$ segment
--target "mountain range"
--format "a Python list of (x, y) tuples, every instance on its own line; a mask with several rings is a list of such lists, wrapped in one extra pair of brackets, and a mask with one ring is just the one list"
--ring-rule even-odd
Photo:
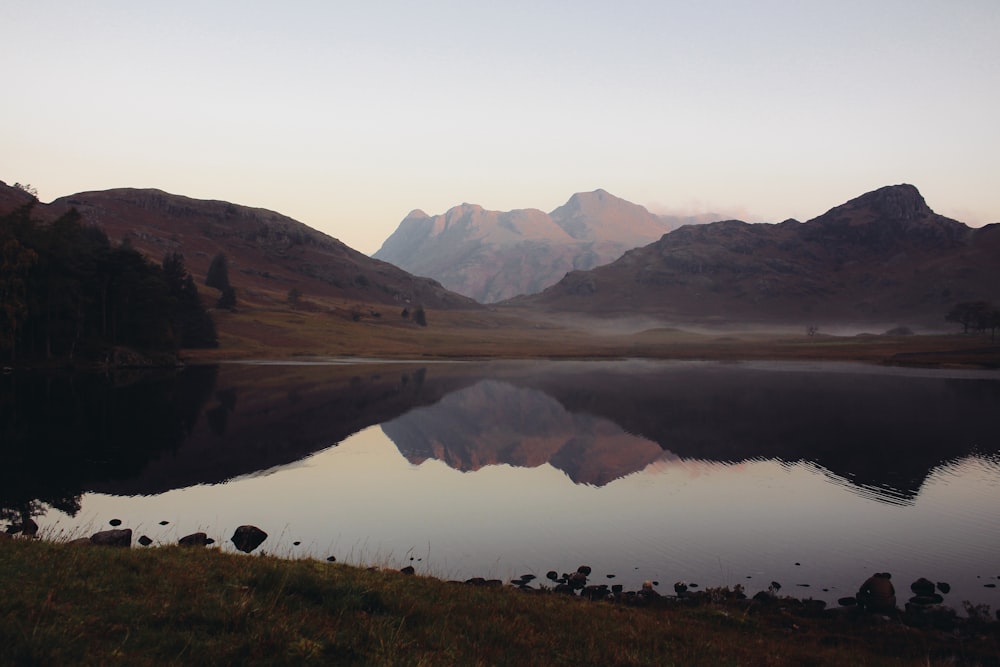
[(416, 277), (391, 264), (368, 257), (329, 236), (291, 218), (269, 210), (238, 205), (222, 201), (198, 200), (153, 189), (118, 189), (78, 193), (43, 204), (21, 190), (0, 182), (0, 215), (34, 201), (32, 215), (42, 221), (53, 220), (75, 207), (85, 224), (99, 225), (114, 243), (126, 241), (158, 263), (171, 252), (183, 253), (188, 270), (201, 282), (213, 257), (220, 252), (226, 255), (230, 281), (237, 290), (240, 301), (262, 304), (285, 303), (292, 288), (307, 298), (324, 297), (348, 303), (422, 305), (432, 308), (478, 308), (472, 299), (450, 292), (432, 279)]
[(711, 214), (684, 217), (651, 214), (646, 208), (600, 190), (574, 194), (565, 204), (548, 213), (535, 209), (520, 209), (503, 212), (486, 210), (480, 206), (466, 203), (452, 208), (442, 215), (430, 216), (418, 209), (409, 213), (373, 257), (390, 262), (414, 274), (433, 278), (449, 289), (472, 298), (481, 303), (492, 303), (523, 294), (533, 294), (555, 283), (569, 271), (590, 269), (617, 259), (627, 250), (651, 243), (680, 225), (719, 219)]
[[(75, 207), (85, 223), (100, 226), (114, 242), (128, 242), (157, 262), (170, 252), (181, 252), (199, 284), (215, 254), (226, 253), (231, 279), (242, 303), (284, 307), (293, 288), (306, 298), (321, 297), (331, 313), (358, 304), (424, 305), (435, 309), (483, 310), (478, 301), (448, 289), (449, 276), (418, 277), (382, 258), (410, 253), (398, 263), (446, 261), (463, 290), (487, 303), (520, 292), (494, 307), (530, 319), (552, 316), (618, 318), (635, 316), (660, 323), (713, 325), (756, 324), (830, 327), (833, 323), (945, 330), (944, 316), (954, 304), (966, 301), (1000, 302), (1000, 223), (974, 228), (935, 213), (912, 184), (887, 186), (859, 196), (811, 220), (751, 224), (736, 220), (686, 224), (670, 231), (671, 222), (601, 190), (578, 194), (549, 214), (527, 208), (498, 214), (467, 203), (435, 218), (414, 210), (372, 259), (309, 226), (275, 212), (218, 201), (197, 200), (156, 190), (118, 189), (74, 194), (43, 205), (27, 193), (0, 182), (0, 215), (29, 202), (37, 219), (52, 220)], [(612, 262), (610, 257), (654, 235), (654, 241), (627, 251)]]
[(977, 300), (1000, 301), (1000, 223), (974, 228), (935, 213), (913, 185), (902, 184), (871, 191), (804, 223), (791, 219), (778, 224), (750, 224), (735, 220), (680, 227), (647, 246), (628, 251), (615, 262), (587, 271), (574, 271), (539, 294), (517, 298), (508, 302), (537, 311), (612, 316), (643, 314), (674, 322), (803, 324), (874, 323), (912, 325), (943, 328), (943, 317), (954, 303)]

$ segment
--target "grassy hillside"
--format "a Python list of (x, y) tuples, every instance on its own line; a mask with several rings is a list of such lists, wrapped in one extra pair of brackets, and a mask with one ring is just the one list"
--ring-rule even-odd
[(228, 555), (213, 549), (119, 549), (0, 538), (0, 664), (216, 664), (535, 665), (874, 665), (996, 664), (999, 658), (997, 623), (970, 622), (960, 631), (946, 633), (867, 616), (820, 611), (787, 598), (768, 602), (732, 599), (719, 590), (690, 604), (664, 598), (642, 607), (608, 602), (591, 602), (561, 594), (464, 585), (387, 571), (374, 571), (325, 562)]

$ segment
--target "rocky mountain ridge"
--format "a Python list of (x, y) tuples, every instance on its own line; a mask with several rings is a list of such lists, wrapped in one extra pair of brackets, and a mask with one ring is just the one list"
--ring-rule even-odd
[(613, 263), (587, 271), (571, 271), (560, 282), (537, 295), (513, 299), (510, 303), (548, 311), (600, 315), (645, 314), (673, 322), (821, 324), (844, 323), (877, 323), (944, 327), (943, 316), (954, 303), (975, 300), (1000, 301), (1000, 223), (976, 229), (933, 212), (915, 186), (905, 184), (881, 188), (851, 200), (805, 223), (790, 219), (778, 224), (748, 224), (737, 219), (681, 228), (646, 246), (629, 251)]
[(418, 209), (409, 213), (373, 257), (391, 262), (415, 274), (434, 278), (448, 288), (486, 304), (521, 294), (535, 293), (554, 283), (568, 271), (588, 269), (614, 260), (627, 250), (650, 242), (683, 224), (703, 221), (712, 215), (686, 217), (654, 215), (643, 207), (626, 201), (600, 190), (574, 194), (565, 204), (548, 213), (535, 209), (518, 209), (504, 212), (487, 210), (480, 206), (466, 203), (455, 207), (440, 215), (430, 216)]

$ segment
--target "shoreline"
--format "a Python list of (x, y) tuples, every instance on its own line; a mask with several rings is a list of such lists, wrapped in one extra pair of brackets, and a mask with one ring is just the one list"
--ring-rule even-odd
[(243, 557), (213, 549), (173, 546), (141, 550), (96, 546), (83, 548), (34, 540), (0, 538), (0, 562), (7, 576), (0, 579), (0, 663), (157, 664), (195, 659), (210, 664), (508, 664), (628, 664), (911, 665), (992, 664), (1000, 653), (1000, 623), (979, 608), (963, 619), (944, 607), (887, 614), (825, 609), (822, 605), (778, 594), (746, 597), (738, 589), (709, 589), (685, 596), (632, 595), (613, 601), (547, 591), (528, 593), (484, 580), (456, 583), (406, 573), (268, 556)]
[[(173, 543), (155, 541), (143, 534), (135, 538), (132, 528), (122, 527), (120, 521), (112, 519), (109, 528), (97, 531), (86, 537), (65, 537), (54, 539), (37, 534), (40, 528), (30, 519), (26, 531), (12, 523), (0, 536), (0, 542), (29, 540), (82, 548), (100, 547), (131, 551), (152, 551), (176, 547), (209, 549), (228, 556), (269, 558), (286, 563), (306, 561), (319, 564), (332, 563), (371, 572), (398, 573), (446, 583), (486, 588), (509, 588), (528, 594), (557, 594), (595, 602), (606, 602), (631, 606), (668, 605), (695, 605), (722, 599), (732, 602), (750, 601), (762, 604), (790, 601), (815, 613), (844, 614), (860, 612), (856, 592), (827, 597), (836, 599), (836, 605), (820, 597), (791, 595), (788, 591), (794, 588), (809, 588), (809, 584), (782, 584), (774, 580), (752, 594), (750, 585), (646, 580), (638, 587), (615, 582), (616, 574), (606, 574), (606, 584), (591, 580), (597, 576), (589, 565), (583, 564), (570, 572), (549, 570), (542, 576), (530, 573), (504, 578), (477, 576), (462, 578), (445, 577), (429, 572), (418, 572), (413, 563), (422, 563), (423, 558), (409, 557), (410, 564), (402, 567), (343, 561), (331, 556), (325, 558), (310, 554), (280, 555), (272, 549), (254, 553), (270, 536), (252, 524), (238, 527), (231, 538), (216, 539), (201, 531), (182, 536)], [(967, 601), (945, 600), (953, 588), (945, 581), (921, 576), (913, 582), (893, 581), (897, 602), (896, 617), (906, 613), (918, 620), (941, 616), (953, 619), (967, 618), (977, 610), (989, 612), (989, 605)], [(1000, 623), (1000, 607), (991, 620)], [(997, 584), (988, 582), (985, 587), (996, 588)], [(822, 588), (821, 592), (830, 593), (830, 589)], [(894, 616), (886, 612), (881, 616)]]

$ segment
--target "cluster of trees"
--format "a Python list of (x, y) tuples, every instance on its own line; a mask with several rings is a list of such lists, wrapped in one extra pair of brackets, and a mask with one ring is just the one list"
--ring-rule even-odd
[(216, 305), (219, 308), (230, 310), (235, 310), (237, 302), (235, 288), (230, 284), (228, 274), (228, 262), (224, 253), (221, 252), (213, 257), (208, 270), (205, 281), (206, 286), (220, 290), (220, 295)]
[(30, 204), (0, 218), (0, 359), (99, 358), (110, 346), (123, 346), (154, 352), (175, 351), (182, 347), (212, 347), (218, 344), (214, 323), (200, 301), (196, 287), (179, 254), (169, 254), (160, 266), (150, 261), (126, 242), (113, 247), (103, 230), (82, 224), (80, 214), (74, 209), (49, 225), (32, 220)]
[(1000, 326), (1000, 310), (990, 302), (984, 301), (971, 301), (956, 304), (945, 317), (946, 321), (960, 323), (963, 327), (963, 332), (968, 334), (970, 330), (981, 333), (989, 329), (995, 340), (996, 331)]
[[(420, 326), (426, 327), (427, 325), (426, 313), (422, 305), (418, 305), (412, 315), (413, 317), (413, 321)], [(404, 308), (401, 313), (402, 319), (410, 319), (411, 314), (408, 308)]]

